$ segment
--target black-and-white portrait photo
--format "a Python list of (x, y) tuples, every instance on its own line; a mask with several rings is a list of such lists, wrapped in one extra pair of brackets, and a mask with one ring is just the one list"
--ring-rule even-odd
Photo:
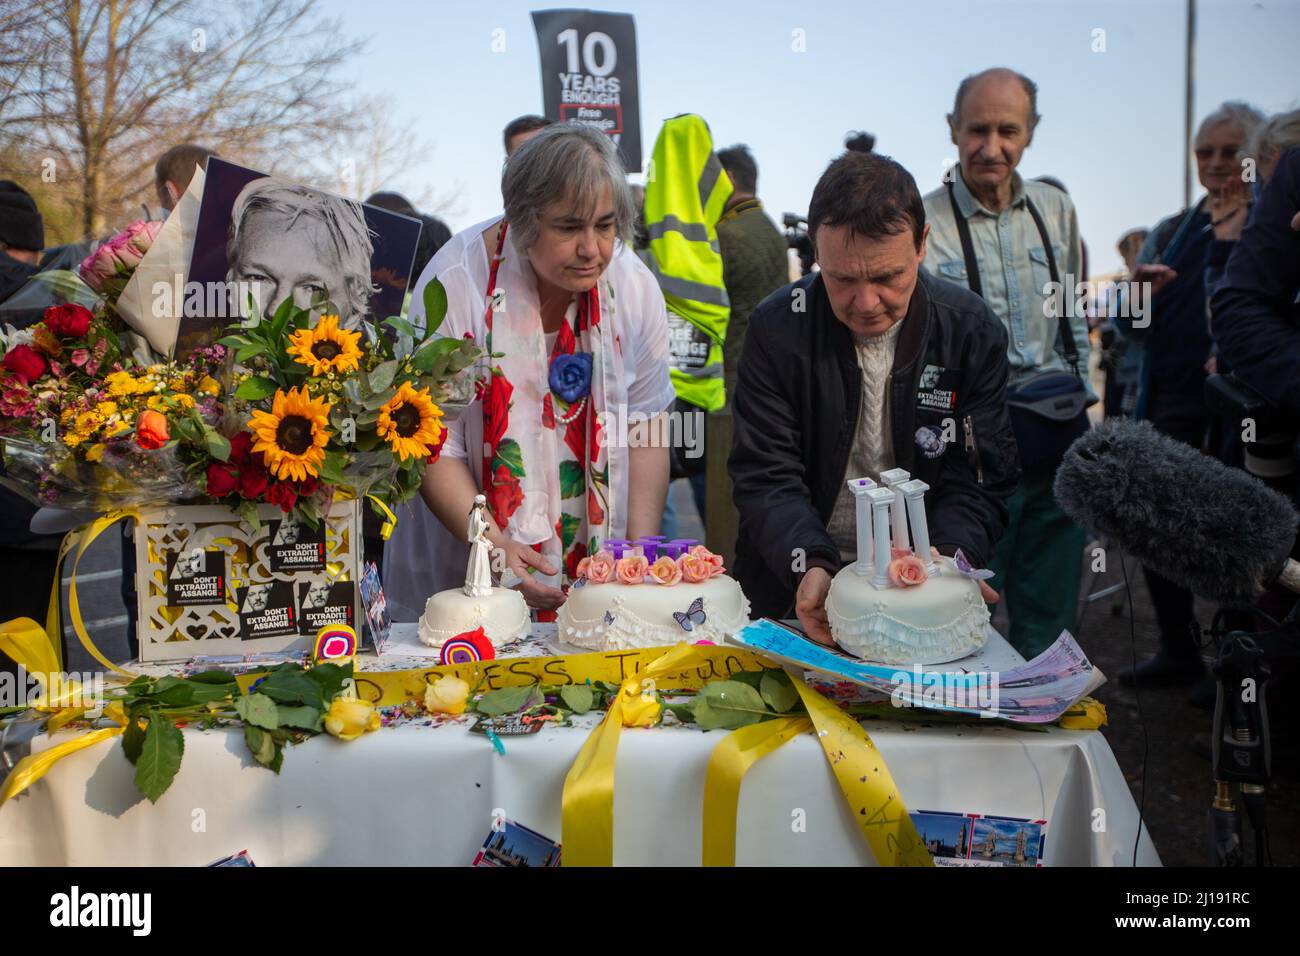
[(303, 610), (315, 609), (324, 607), (329, 603), (331, 594), (331, 585), (329, 581), (322, 579), (312, 581), (309, 585), (302, 606)]
[(240, 607), (241, 613), (252, 614), (259, 613), (266, 610), (270, 598), (272, 585), (268, 584), (255, 584), (247, 588), (244, 593), (244, 599)]
[(280, 522), (271, 543), (276, 546), (292, 545), (298, 543), (301, 525), (294, 519), (290, 516)]
[(418, 220), (211, 157), (208, 163), (188, 281), (225, 284), (222, 315), (184, 316), (178, 338), (177, 353), (215, 341), (247, 308), (241, 297), (250, 292), (261, 316), (271, 313), (288, 298), (301, 308), (317, 308), (317, 314), (338, 314), (341, 326), (353, 329), (366, 319), (378, 320), (400, 314), (422, 225)]

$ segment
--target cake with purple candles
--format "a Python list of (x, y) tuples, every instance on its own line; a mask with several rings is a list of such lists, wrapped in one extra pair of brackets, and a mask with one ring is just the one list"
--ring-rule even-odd
[(857, 524), (857, 560), (839, 571), (833, 580), (825, 605), (832, 636), (841, 649), (862, 659), (889, 664), (939, 664), (961, 659), (980, 649), (986, 642), (990, 617), (978, 583), (992, 573), (972, 568), (960, 550), (950, 559), (931, 550), (923, 497), (929, 486), (899, 468), (881, 473), (880, 484), (867, 477), (847, 481), (855, 499)]
[(663, 536), (651, 536), (634, 541), (615, 540), (580, 562), (566, 601), (556, 614), (560, 641), (589, 650), (622, 650), (706, 640), (717, 644), (749, 623), (749, 605), (738, 583), (724, 572), (723, 559), (692, 539), (665, 540)]

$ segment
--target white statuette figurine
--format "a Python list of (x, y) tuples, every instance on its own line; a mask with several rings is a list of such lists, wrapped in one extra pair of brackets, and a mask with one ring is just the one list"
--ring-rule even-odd
[(857, 547), (857, 559), (853, 567), (856, 574), (864, 576), (871, 572), (873, 557), (873, 542), (870, 501), (866, 495), (867, 491), (876, 487), (876, 482), (869, 477), (848, 480), (847, 484), (854, 497), (855, 503)]
[(493, 583), (491, 574), (490, 559), (492, 544), (487, 535), (489, 527), (486, 510), (486, 497), (481, 494), (475, 496), (474, 504), (468, 516), (467, 542), (471, 545), (464, 588), (464, 594), (473, 597), (487, 597), (493, 593)]

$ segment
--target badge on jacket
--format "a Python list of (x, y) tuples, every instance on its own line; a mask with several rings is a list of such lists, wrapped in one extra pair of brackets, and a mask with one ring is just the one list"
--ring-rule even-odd
[(955, 410), (957, 370), (927, 364), (920, 374), (917, 393), (917, 409), (924, 411), (933, 411), (952, 414)]
[(937, 426), (921, 426), (916, 430), (915, 439), (917, 447), (926, 458), (933, 459), (940, 457), (945, 451), (947, 443), (942, 436), (942, 430)]

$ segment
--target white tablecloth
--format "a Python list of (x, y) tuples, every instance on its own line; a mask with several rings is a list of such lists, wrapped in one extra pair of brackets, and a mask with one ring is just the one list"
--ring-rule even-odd
[[(254, 764), (238, 730), (185, 731), (185, 758), (176, 780), (155, 806), (139, 795), (118, 739), (67, 757), (26, 793), (0, 808), (0, 865), (203, 865), (246, 848), (257, 865), (463, 865), (469, 863), (501, 814), (560, 841), (562, 781), (598, 715), (586, 715), (574, 728), (550, 727), (533, 736), (504, 738), (505, 754), (499, 756), (485, 737), (467, 732), (471, 720), (439, 726), (407, 725), (385, 728), (348, 744), (323, 736), (287, 749), (279, 776)], [(1048, 820), (1045, 865), (1131, 865), (1138, 826), (1137, 808), (1103, 735), (1050, 727), (1044, 734), (991, 725), (940, 725), (874, 720), (864, 726), (886, 760), (909, 810), (968, 812)], [(872, 856), (843, 799), (815, 736), (798, 736), (749, 770), (739, 798), (737, 865), (873, 865)], [(680, 727), (623, 731), (615, 784), (615, 863), (623, 865), (699, 865), (701, 802), (707, 761), (723, 734)], [(1145, 829), (1137, 853), (1138, 865), (1160, 865)], [(34, 742), (37, 752), (52, 743), (43, 737)]]

